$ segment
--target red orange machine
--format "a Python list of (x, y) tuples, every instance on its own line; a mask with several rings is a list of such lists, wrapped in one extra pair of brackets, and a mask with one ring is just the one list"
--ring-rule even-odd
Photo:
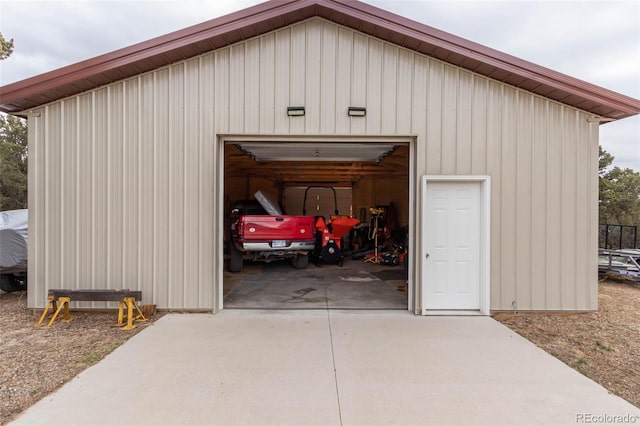
[(307, 187), (305, 191), (303, 202), (303, 215), (306, 215), (306, 204), (308, 191), (313, 188), (325, 188), (333, 191), (335, 215), (332, 215), (328, 223), (323, 216), (315, 216), (316, 242), (316, 246), (311, 255), (311, 259), (318, 267), (321, 263), (336, 264), (342, 267), (344, 258), (341, 240), (343, 236), (349, 232), (355, 225), (359, 223), (358, 219), (339, 215), (337, 205), (337, 198), (335, 189), (331, 187)]
[(317, 232), (317, 241), (316, 248), (312, 254), (312, 259), (318, 267), (322, 262), (342, 266), (344, 257), (342, 250), (341, 238), (351, 230), (355, 225), (359, 223), (358, 219), (347, 217), (342, 217), (338, 216), (332, 219), (328, 224), (322, 216), (316, 217), (315, 228)]

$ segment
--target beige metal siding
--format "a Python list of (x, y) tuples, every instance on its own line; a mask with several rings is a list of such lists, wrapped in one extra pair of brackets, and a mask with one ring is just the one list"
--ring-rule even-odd
[[(141, 288), (145, 302), (172, 309), (212, 309), (218, 304), (213, 283), (220, 279), (222, 154), (220, 135), (254, 135), (399, 136), (414, 137), (413, 158), (416, 174), (491, 175), (491, 309), (520, 309), (595, 309), (597, 305), (596, 260), (598, 123), (587, 123), (587, 114), (363, 34), (315, 18), (278, 31), (46, 106), (30, 117), (30, 278), (29, 307), (43, 307), (47, 288)], [(366, 106), (367, 117), (353, 119), (346, 114), (348, 106)], [(305, 117), (287, 117), (286, 106), (306, 106)], [(421, 215), (415, 211), (414, 235), (419, 235)], [(420, 205), (420, 188), (415, 184), (413, 208)]]

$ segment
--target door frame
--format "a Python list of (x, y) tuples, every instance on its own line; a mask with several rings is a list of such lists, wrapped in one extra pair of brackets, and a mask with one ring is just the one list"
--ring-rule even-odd
[[(319, 135), (309, 134), (305, 135), (295, 134), (253, 134), (217, 133), (214, 139), (215, 170), (214, 175), (214, 211), (222, 211), (224, 204), (225, 173), (224, 160), (225, 145), (229, 143), (248, 141), (257, 142), (291, 142), (372, 143), (386, 143), (390, 142), (409, 146), (408, 172), (409, 198), (408, 206), (414, 206), (418, 179), (416, 163), (417, 135), (393, 135), (389, 136), (377, 135)], [(214, 250), (218, 252), (214, 257), (213, 308), (211, 312), (215, 314), (224, 310), (223, 280), (224, 270), (223, 239), (224, 226), (223, 215), (217, 215), (213, 228)], [(420, 297), (418, 295), (419, 278), (415, 272), (416, 259), (410, 255), (408, 259), (407, 298), (407, 311), (418, 313)], [(409, 230), (417, 229), (418, 216), (413, 208), (409, 208)], [(418, 233), (409, 232), (407, 252), (412, 253), (417, 242), (414, 236)]]
[[(490, 309), (490, 230), (491, 217), (490, 210), (490, 199), (491, 187), (490, 176), (482, 175), (423, 175), (421, 181), (422, 200), (420, 221), (423, 222), (427, 204), (427, 187), (430, 182), (480, 182), (480, 221), (481, 225), (480, 234), (480, 287), (479, 292), (480, 296), (479, 313), (483, 315), (490, 315)], [(455, 310), (449, 311), (431, 310), (425, 309), (426, 281), (426, 267), (422, 267), (421, 272), (421, 278), (420, 282), (421, 288), (421, 315), (448, 314), (468, 315), (479, 311)], [(427, 258), (426, 241), (426, 226), (422, 223), (421, 230), (421, 245), (420, 262)]]

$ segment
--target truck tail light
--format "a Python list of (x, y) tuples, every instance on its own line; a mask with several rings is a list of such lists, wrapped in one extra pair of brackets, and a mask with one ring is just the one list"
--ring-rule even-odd
[(244, 219), (242, 216), (234, 223), (232, 231), (234, 235), (234, 236), (240, 243), (243, 242), (244, 238)]

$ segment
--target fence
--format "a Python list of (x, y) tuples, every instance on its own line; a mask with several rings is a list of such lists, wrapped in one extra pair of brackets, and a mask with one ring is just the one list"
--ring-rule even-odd
[(599, 247), (606, 249), (629, 249), (638, 248), (637, 231), (637, 226), (632, 226), (612, 224), (601, 224), (599, 227)]

